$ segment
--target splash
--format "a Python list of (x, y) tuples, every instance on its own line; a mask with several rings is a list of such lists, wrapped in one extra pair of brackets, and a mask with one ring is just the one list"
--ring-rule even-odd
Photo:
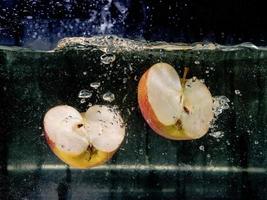
[[(186, 51), (190, 50), (195, 51), (209, 51), (213, 50), (224, 51), (237, 51), (245, 49), (250, 50), (259, 51), (263, 51), (263, 58), (265, 55), (266, 50), (267, 52), (267, 47), (257, 47), (256, 49), (254, 44), (248, 45), (248, 43), (231, 46), (225, 46), (214, 43), (168, 43), (160, 41), (156, 42), (151, 42), (139, 40), (132, 40), (124, 38), (119, 37), (114, 35), (99, 35), (101, 36), (85, 37), (70, 37), (64, 38), (59, 41), (57, 47), (53, 50), (57, 51), (62, 50), (66, 48), (83, 49), (89, 49), (93, 47), (96, 48), (105, 53), (112, 53), (110, 54), (119, 53), (125, 51), (135, 51), (133, 52), (139, 51), (150, 50), (173, 51)], [(196, 60), (195, 63), (196, 65), (200, 64), (200, 60)]]
[[(127, 16), (127, 12), (128, 10), (124, 4), (123, 6), (123, 3), (118, 1), (108, 0), (107, 3), (102, 8), (100, 12), (101, 18), (101, 22), (99, 28), (99, 33), (104, 34), (108, 34), (112, 33), (112, 31), (116, 23), (123, 23), (125, 19)], [(111, 11), (113, 5), (119, 13), (119, 17), (117, 18), (115, 18), (113, 17)]]

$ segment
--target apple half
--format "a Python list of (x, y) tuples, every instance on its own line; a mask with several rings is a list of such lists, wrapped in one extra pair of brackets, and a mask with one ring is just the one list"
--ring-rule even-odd
[(175, 69), (170, 65), (166, 63), (157, 63), (148, 69), (142, 76), (138, 85), (138, 103), (143, 116), (151, 128), (160, 135), (166, 138), (176, 140), (187, 140), (200, 138), (207, 133), (211, 122), (214, 116), (212, 108), (213, 106), (213, 100), (211, 94), (206, 85), (196, 78), (186, 79), (186, 71), (183, 79), (180, 79)]
[(54, 153), (63, 161), (73, 167), (82, 168), (88, 168), (102, 164), (110, 159), (119, 147), (125, 136), (125, 127), (122, 119), (118, 112), (114, 108), (100, 105), (95, 105), (91, 107), (84, 113), (80, 113), (73, 107), (65, 105), (61, 105), (52, 108), (45, 114), (44, 121), (44, 131), (47, 142)]

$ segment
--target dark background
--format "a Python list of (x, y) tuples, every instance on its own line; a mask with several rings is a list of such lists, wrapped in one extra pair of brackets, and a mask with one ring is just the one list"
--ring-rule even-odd
[[(169, 42), (191, 42), (208, 41), (228, 45), (236, 44), (244, 42), (250, 42), (260, 46), (267, 46), (266, 35), (265, 29), (267, 25), (266, 8), (261, 1), (243, 0), (226, 0), (222, 1), (200, 0), (136, 0), (98, 0), (0, 0), (0, 44), (5, 45), (12, 45), (23, 46), (38, 49), (49, 49), (53, 48), (58, 40), (64, 37), (71, 36), (89, 36), (103, 34), (112, 34), (133, 39), (143, 39), (152, 41), (159, 40), (163, 40)], [(105, 20), (109, 21), (113, 26), (109, 28), (101, 29), (101, 25), (105, 24)], [(109, 5), (106, 10), (104, 8)]]
[[(266, 121), (267, 51), (244, 48), (237, 51), (141, 51), (116, 53), (116, 59), (112, 65), (104, 65), (101, 61), (102, 52), (89, 49), (58, 51), (51, 52), (11, 51), (0, 47), (0, 196), (0, 200), (11, 199), (84, 199), (88, 197), (92, 199), (191, 199), (248, 200), (253, 199), (266, 200), (267, 186), (267, 128)], [(208, 41), (229, 45), (244, 42), (252, 42), (257, 45), (266, 46), (266, 7), (260, 2), (234, 0), (214, 1), (197, 0), (193, 1), (154, 1), (128, 0), (96, 1), (92, 0), (82, 1), (66, 0), (62, 1), (34, 0), (21, 1), (17, 0), (8, 1), (0, 0), (0, 45), (16, 45), (38, 49), (52, 49), (59, 39), (68, 36), (89, 36), (103, 34), (112, 34), (133, 39), (162, 40), (173, 42), (185, 42)], [(42, 135), (42, 122), (43, 116), (49, 107), (61, 103), (66, 103), (80, 109), (87, 104), (81, 105), (77, 93), (95, 80), (102, 81), (99, 95), (110, 90), (116, 97), (114, 104), (119, 105), (124, 109), (130, 109), (131, 116), (127, 119), (129, 130), (125, 143), (103, 170), (96, 169), (86, 170), (58, 169), (52, 165), (64, 165), (49, 149)], [(185, 142), (165, 140), (155, 134), (144, 121), (138, 107), (135, 93), (139, 79), (148, 67), (159, 61), (168, 62), (181, 72), (183, 66), (190, 66), (190, 74), (204, 79), (214, 95), (224, 95), (230, 99), (230, 108), (219, 117), (216, 130), (222, 130), (224, 135), (221, 139), (207, 135), (204, 139)], [(132, 169), (115, 170), (117, 165), (134, 166), (146, 166), (146, 170)], [(170, 170), (157, 170), (150, 166), (165, 166), (178, 166)], [(89, 100), (94, 104), (102, 101), (100, 96)], [(202, 170), (192, 170), (199, 166)], [(124, 102), (125, 94), (129, 95)], [(53, 168), (45, 168), (46, 165)]]

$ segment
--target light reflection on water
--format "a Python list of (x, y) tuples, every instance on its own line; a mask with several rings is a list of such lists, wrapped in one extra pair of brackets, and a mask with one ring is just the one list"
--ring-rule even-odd
[[(200, 172), (208, 172), (215, 173), (219, 172), (226, 173), (226, 172), (239, 173), (245, 172), (252, 173), (265, 173), (267, 172), (267, 168), (255, 167), (244, 168), (231, 166), (202, 166), (178, 165), (180, 166), (174, 165), (130, 165), (124, 164), (126, 165), (119, 164), (117, 165), (112, 164), (108, 165), (104, 165), (92, 168), (87, 170), (94, 171), (102, 170), (104, 171), (108, 170), (117, 171), (147, 171), (151, 170), (156, 171), (165, 171), (163, 172), (172, 171), (177, 171)], [(14, 165), (9, 165), (7, 169), (9, 170), (7, 171), (29, 171), (38, 169), (47, 170), (64, 170), (68, 168), (67, 165), (55, 164), (43, 164), (40, 168), (36, 165), (32, 164), (22, 164), (24, 165), (12, 166)], [(71, 170), (81, 170), (79, 169), (70, 167)]]

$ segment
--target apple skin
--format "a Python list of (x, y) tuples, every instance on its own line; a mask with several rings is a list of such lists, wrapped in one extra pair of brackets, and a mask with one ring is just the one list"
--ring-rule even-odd
[(138, 100), (139, 106), (144, 118), (145, 118), (150, 127), (159, 135), (168, 139), (175, 140), (188, 140), (195, 139), (197, 138), (192, 138), (185, 134), (181, 126), (179, 129), (176, 125), (167, 126), (161, 123), (157, 118), (149, 102), (147, 94), (148, 94), (147, 87), (147, 81), (149, 70), (149, 68), (142, 76), (139, 82), (138, 87)]
[(111, 159), (116, 150), (112, 152), (105, 152), (97, 150), (96, 151), (90, 158), (90, 154), (86, 151), (82, 153), (79, 155), (73, 155), (69, 153), (64, 152), (57, 148), (55, 144), (50, 140), (45, 131), (44, 132), (45, 138), (50, 148), (54, 154), (64, 162), (69, 165), (76, 168), (84, 169), (94, 167), (102, 164), (106, 162)]

